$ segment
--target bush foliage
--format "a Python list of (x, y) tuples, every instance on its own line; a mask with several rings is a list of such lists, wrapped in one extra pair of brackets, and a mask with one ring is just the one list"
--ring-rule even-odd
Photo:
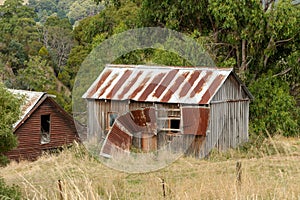
[(0, 178), (0, 199), (10, 199), (17, 200), (21, 199), (21, 192), (19, 187), (15, 185), (9, 186), (5, 184), (7, 183), (5, 183), (3, 178)]
[(3, 84), (0, 83), (0, 94), (1, 92), (0, 101), (0, 166), (6, 164), (7, 160), (3, 157), (3, 153), (4, 153), (12, 149), (17, 146), (17, 140), (14, 134), (13, 133), (13, 124), (18, 120), (20, 112), (20, 106), (22, 99), (23, 98), (16, 98), (12, 93), (8, 91), (4, 88)]
[(279, 78), (275, 76), (270, 73), (266, 74), (268, 75), (264, 75), (252, 84), (251, 84), (249, 88), (255, 98), (250, 107), (250, 120), (251, 122), (250, 127), (251, 131), (257, 134), (263, 133), (266, 137), (269, 132), (271, 135), (280, 134), (284, 136), (298, 136), (300, 133), (299, 122), (296, 120), (299, 119), (299, 108), (296, 107), (296, 102), (294, 98), (290, 95), (289, 91), (289, 87), (287, 83)]

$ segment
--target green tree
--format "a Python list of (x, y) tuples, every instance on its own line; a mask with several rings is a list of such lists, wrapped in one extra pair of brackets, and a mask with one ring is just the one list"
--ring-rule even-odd
[(35, 15), (34, 10), (22, 4), (24, 2), (21, 0), (6, 0), (4, 5), (0, 6), (0, 36), (0, 57), (1, 61), (4, 65), (4, 69), (6, 73), (10, 74), (10, 76), (5, 78), (5, 82), (11, 85), (15, 85), (14, 80), (18, 70), (25, 67), (25, 63), (28, 59), (30, 55), (37, 55), (39, 50), (42, 46), (42, 43), (40, 41), (40, 35), (38, 27), (34, 20)]
[(30, 60), (26, 63), (28, 67), (19, 70), (18, 73), (17, 79), (18, 83), (18, 88), (19, 88), (27, 90), (42, 91), (46, 91), (55, 89), (56, 85), (56, 77), (54, 76), (54, 72), (52, 68), (48, 65), (47, 66), (47, 61), (38, 56), (35, 56), (30, 58)]
[(44, 25), (43, 30), (43, 39), (44, 45), (47, 49), (50, 55), (55, 70), (57, 74), (62, 71), (64, 66), (66, 65), (69, 54), (75, 42), (73, 37), (72, 28), (72, 27), (69, 21), (65, 18), (66, 19), (61, 19), (56, 16), (52, 16), (47, 19), (47, 20)]
[(4, 154), (6, 152), (12, 149), (17, 146), (17, 139), (13, 133), (13, 124), (16, 123), (19, 118), (20, 112), (20, 110), (21, 98), (17, 98), (10, 92), (6, 89), (2, 83), (0, 83), (0, 94), (1, 92), (0, 99), (0, 162), (1, 160), (0, 165), (2, 164), (6, 164), (7, 159), (6, 161)]
[(145, 26), (161, 26), (173, 29), (178, 31), (185, 32), (191, 32), (196, 29), (204, 33), (210, 30), (210, 24), (211, 24), (207, 8), (208, 4), (208, 0), (194, 1), (196, 0), (185, 0), (181, 1), (171, 0), (158, 1), (152, 0), (143, 0), (141, 6), (140, 19), (144, 27)]
[[(179, 31), (192, 37), (207, 50), (217, 66), (226, 67), (233, 67), (240, 76), (252, 90), (256, 99), (251, 106), (251, 114), (252, 130), (257, 133), (267, 129), (271, 134), (280, 133), (287, 135), (297, 135), (296, 124), (299, 128), (299, 115), (291, 109), (296, 106), (295, 99), (291, 94), (297, 97), (300, 106), (300, 87), (299, 83), (300, 71), (299, 67), (300, 53), (300, 7), (293, 5), (291, 1), (277, 0), (263, 1), (267, 4), (262, 4), (262, 0), (247, 0), (243, 1), (227, 0), (203, 0), (199, 1), (189, 0), (176, 1), (164, 0), (160, 1), (146, 0), (106, 0), (107, 9), (94, 17), (83, 19), (74, 31), (78, 45), (72, 50), (73, 54), (68, 61), (68, 69), (79, 68), (80, 64), (91, 49), (113, 35), (132, 28), (154, 26), (165, 27)], [(166, 52), (157, 45), (158, 49), (137, 50), (121, 56), (114, 62), (132, 64), (151, 63), (184, 65), (189, 64), (183, 59), (171, 52)], [(169, 41), (173, 46), (177, 44)], [(286, 106), (282, 100), (287, 101)], [(123, 48), (121, 43), (119, 48)], [(94, 2), (101, 2), (100, 0)]]
[[(102, 42), (106, 39), (113, 35), (132, 28), (136, 27), (138, 23), (138, 10), (140, 9), (137, 4), (132, 1), (123, 1), (127, 3), (124, 3), (119, 9), (113, 6), (109, 6), (98, 14), (94, 16), (82, 19), (74, 29), (74, 37), (77, 43), (72, 49), (68, 58), (67, 64), (62, 72), (61, 71), (60, 77), (66, 77), (70, 80), (69, 84), (65, 83), (72, 88), (76, 74), (81, 65), (81, 64), (94, 47), (98, 46)], [(140, 58), (135, 57), (138, 54), (134, 53), (131, 55), (124, 56), (123, 62), (124, 64), (125, 58), (128, 62), (135, 63), (140, 63)], [(122, 59), (119, 60), (122, 62)]]
[(69, 9), (69, 11), (67, 14), (68, 17), (71, 23), (74, 24), (75, 22), (90, 16), (93, 16), (100, 12), (104, 7), (102, 4), (96, 5), (94, 1), (90, 0), (85, 0), (81, 1), (77, 1), (73, 2)]
[(298, 136), (300, 133), (300, 125), (299, 121), (300, 117), (300, 109), (296, 107), (296, 103), (294, 98), (289, 94), (289, 88), (288, 84), (272, 74), (270, 71), (268, 74), (263, 76), (250, 85), (249, 89), (255, 97), (254, 101), (251, 106), (250, 109), (251, 131), (257, 134), (262, 133), (267, 136), (266, 130), (272, 135), (276, 134), (280, 134), (286, 136)]

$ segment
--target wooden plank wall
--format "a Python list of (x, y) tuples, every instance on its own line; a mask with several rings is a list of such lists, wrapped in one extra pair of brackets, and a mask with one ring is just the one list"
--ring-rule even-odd
[[(59, 147), (73, 143), (74, 140), (79, 140), (74, 122), (74, 121), (62, 114), (61, 110), (58, 109), (48, 97), (35, 111), (15, 132), (18, 139), (18, 147), (11, 151), (6, 154), (9, 158), (17, 160), (22, 159), (34, 160), (41, 155), (44, 150), (51, 149)], [(41, 115), (47, 115), (50, 114), (50, 122), (51, 120), (50, 129), (50, 142), (46, 144), (41, 144), (41, 138), (40, 129), (41, 131), (40, 125)]]
[(100, 139), (100, 142), (104, 140), (106, 135), (108, 132), (107, 121), (108, 119), (107, 114), (110, 112), (115, 112), (119, 114), (120, 115), (124, 114), (129, 111), (129, 101), (120, 101), (100, 100), (88, 100), (87, 103), (88, 110), (87, 114), (88, 120), (88, 140), (96, 140), (99, 142)]

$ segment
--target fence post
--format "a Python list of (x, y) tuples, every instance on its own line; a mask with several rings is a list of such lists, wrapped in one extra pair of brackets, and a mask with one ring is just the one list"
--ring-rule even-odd
[(242, 180), (241, 175), (242, 177), (242, 169), (241, 171), (242, 164), (239, 160), (236, 164), (236, 180), (238, 188), (239, 191), (241, 188)]
[(62, 188), (61, 181), (59, 178), (58, 183), (60, 195), (60, 200), (63, 200)]
[(162, 179), (162, 183), (163, 195), (164, 199), (166, 196), (165, 187), (165, 183), (164, 179)]

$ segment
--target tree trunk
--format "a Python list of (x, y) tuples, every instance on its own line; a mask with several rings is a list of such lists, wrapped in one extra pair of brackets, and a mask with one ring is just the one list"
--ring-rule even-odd
[(237, 67), (238, 70), (240, 70), (240, 65), (241, 67), (240, 60), (240, 54), (239, 47), (237, 44), (235, 47), (236, 53)]
[(246, 45), (246, 41), (244, 38), (242, 41), (242, 61), (240, 70), (243, 71), (245, 71), (247, 68), (247, 58)]

